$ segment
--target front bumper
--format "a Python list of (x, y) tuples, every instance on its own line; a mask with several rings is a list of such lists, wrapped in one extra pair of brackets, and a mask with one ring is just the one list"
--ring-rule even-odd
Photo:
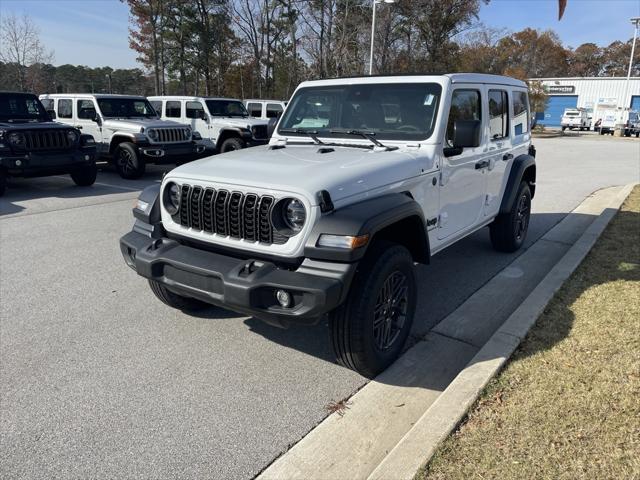
[[(244, 260), (187, 246), (158, 234), (158, 228), (136, 220), (133, 231), (123, 236), (120, 241), (121, 251), (127, 264), (141, 276), (161, 283), (176, 293), (256, 317), (268, 323), (285, 328), (293, 323), (304, 324), (315, 324), (326, 313), (336, 308), (345, 298), (357, 264), (321, 262), (306, 259), (295, 271), (277, 267), (275, 263), (259, 260)], [(281, 307), (274, 296), (277, 289), (284, 289), (292, 295), (293, 303), (289, 308)]]
[(0, 151), (0, 166), (12, 176), (29, 177), (64, 174), (71, 173), (79, 169), (95, 164), (96, 154), (96, 150), (95, 146), (88, 146), (86, 147), (80, 147), (76, 150), (64, 152), (37, 152), (14, 153)]
[(203, 142), (193, 141), (189, 142), (176, 144), (154, 144), (148, 143), (138, 145), (138, 150), (147, 161), (158, 163), (174, 163), (178, 160), (192, 160), (200, 157), (206, 151), (206, 146)]

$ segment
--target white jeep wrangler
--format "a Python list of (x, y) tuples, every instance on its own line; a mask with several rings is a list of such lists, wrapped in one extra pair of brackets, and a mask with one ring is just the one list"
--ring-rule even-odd
[(148, 97), (152, 105), (163, 119), (176, 121), (188, 125), (202, 136), (209, 150), (223, 153), (248, 147), (267, 144), (268, 140), (267, 121), (249, 117), (249, 113), (240, 100), (225, 98), (198, 97), (162, 96)]
[(142, 192), (133, 213), (136, 220), (132, 231), (121, 238), (121, 250), (127, 264), (148, 280), (157, 298), (173, 307), (188, 311), (214, 304), (281, 326), (316, 323), (328, 314), (330, 333), (338, 362), (370, 377), (382, 371), (400, 354), (411, 327), (419, 293), (413, 268), (415, 263), (428, 264), (433, 255), (482, 227), (489, 226), (494, 248), (509, 253), (521, 247), (527, 233), (536, 177), (535, 150), (530, 142), (530, 114), (526, 83), (507, 77), (473, 74), (455, 74), (438, 76), (397, 76), (351, 78), (304, 82), (297, 88), (268, 146), (234, 152), (181, 166), (166, 174), (161, 186), (152, 186)]
[(121, 177), (127, 179), (137, 179), (145, 173), (146, 163), (178, 163), (200, 158), (206, 147), (200, 143), (201, 137), (190, 128), (177, 123), (160, 120), (154, 110), (145, 97), (107, 94), (46, 94), (39, 96), (45, 107), (59, 122), (71, 125), (94, 137), (97, 147), (98, 155), (106, 157), (113, 163)]

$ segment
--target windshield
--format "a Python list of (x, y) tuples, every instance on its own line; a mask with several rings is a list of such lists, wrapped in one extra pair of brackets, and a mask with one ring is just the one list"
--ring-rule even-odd
[[(356, 130), (374, 135), (377, 140), (425, 140), (431, 136), (435, 123), (441, 92), (441, 86), (433, 83), (397, 83), (393, 84), (368, 84), (309, 87), (298, 90), (287, 109), (277, 131), (287, 135), (303, 135), (302, 130), (311, 130), (321, 137), (352, 138), (351, 131)], [(291, 129), (299, 131), (291, 133)]]
[(248, 112), (242, 102), (234, 100), (206, 100), (206, 104), (208, 108), (209, 112), (212, 116), (246, 117), (249, 116)]
[(156, 112), (146, 99), (122, 98), (97, 98), (99, 108), (103, 116), (107, 118), (148, 118), (157, 117)]
[(25, 94), (0, 93), (0, 122), (16, 123), (33, 122), (43, 122), (50, 121), (49, 117), (41, 103), (35, 95)]

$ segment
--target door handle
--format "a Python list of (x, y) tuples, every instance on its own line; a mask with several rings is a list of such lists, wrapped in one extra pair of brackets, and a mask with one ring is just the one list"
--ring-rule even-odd
[(508, 161), (514, 158), (513, 155), (514, 154), (508, 153), (504, 155), (503, 154), (502, 160), (504, 161)]
[(486, 160), (482, 160), (484, 161), (480, 161), (475, 164), (475, 168), (476, 170), (488, 167), (490, 163)]

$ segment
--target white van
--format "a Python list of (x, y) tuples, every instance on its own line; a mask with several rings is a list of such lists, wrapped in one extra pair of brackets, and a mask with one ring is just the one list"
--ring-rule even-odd
[(266, 120), (279, 117), (283, 112), (288, 102), (277, 100), (269, 100), (249, 99), (243, 101), (251, 117)]
[(253, 146), (266, 144), (268, 141), (267, 122), (259, 119), (251, 118), (243, 103), (239, 99), (204, 97), (178, 96), (153, 96), (148, 98), (151, 104), (161, 118), (167, 120), (172, 120), (188, 125), (202, 136), (203, 141), (209, 150), (215, 150), (221, 153)]

